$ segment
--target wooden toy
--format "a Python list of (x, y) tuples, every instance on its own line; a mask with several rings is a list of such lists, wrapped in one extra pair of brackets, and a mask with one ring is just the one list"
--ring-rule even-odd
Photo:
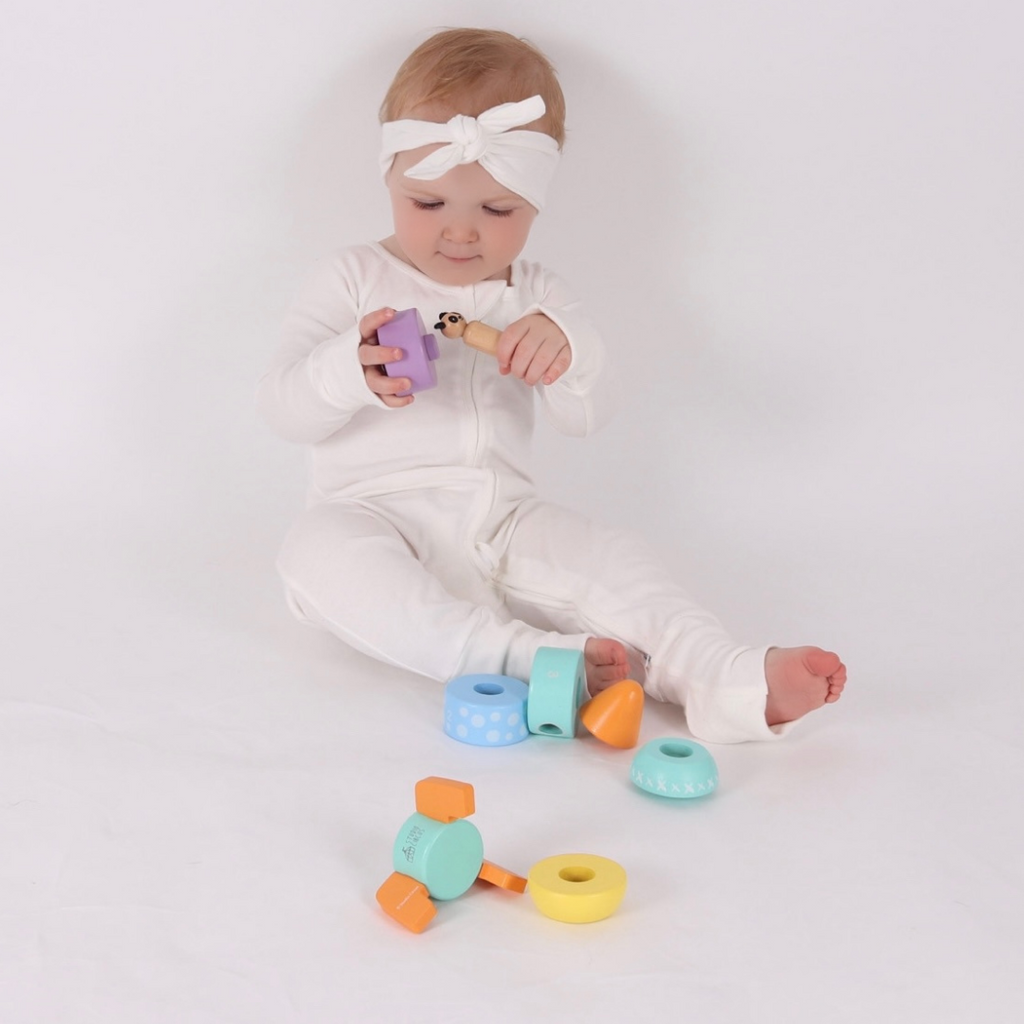
[(529, 734), (526, 723), (528, 687), (523, 681), (508, 676), (493, 674), (477, 674), (458, 677), (449, 682), (445, 689), (444, 728), (446, 733), (461, 742), (473, 745), (492, 747), (510, 745), (526, 739)]
[(501, 331), (480, 321), (466, 321), (462, 314), (455, 312), (440, 312), (439, 321), (434, 327), (446, 337), (454, 339), (461, 338), (465, 344), (486, 354), (496, 356)]
[(580, 709), (587, 695), (584, 660), (582, 651), (547, 647), (540, 647), (536, 652), (532, 666), (527, 707), (527, 727), (532, 734), (572, 739), (576, 736)]
[(481, 835), (475, 826), (465, 818), (445, 823), (416, 812), (410, 816), (400, 830), (393, 847), (393, 861), (395, 870), (409, 876), (424, 885), (433, 898), (443, 900), (454, 899), (467, 891), (476, 879), (483, 862), (483, 844)]
[(590, 923), (609, 917), (619, 906), (625, 894), (627, 879), (625, 870), (614, 861), (598, 856), (583, 854), (571, 854), (547, 858), (534, 865), (528, 873), (528, 891), (538, 909), (552, 919), (568, 923)]
[(391, 874), (378, 890), (376, 896), (378, 902), (389, 915), (409, 930), (418, 933), (422, 932), (436, 915), (436, 909), (425, 886), (406, 875), (396, 872)]
[(609, 745), (623, 749), (635, 747), (639, 736), (644, 700), (643, 688), (634, 680), (622, 680), (588, 701), (583, 652), (557, 648), (538, 648), (532, 667), (529, 686), (516, 678), (494, 674), (476, 674), (456, 677), (445, 688), (444, 729), (450, 737), (467, 744), (490, 747), (505, 746), (520, 742), (532, 734), (569, 738), (576, 736), (579, 720), (596, 737)]
[(427, 777), (416, 783), (415, 790), (416, 812), (446, 824), (472, 815), (475, 810), (475, 797), (473, 788), (470, 784), (440, 777)]
[(397, 393), (401, 397), (438, 386), (434, 363), (440, 355), (436, 337), (431, 333), (427, 333), (418, 309), (412, 308), (396, 312), (392, 319), (377, 329), (379, 344), (401, 349), (405, 355), (399, 360), (383, 365), (384, 372), (392, 378), (408, 377), (411, 382), (411, 388)]
[(639, 737), (644, 701), (644, 693), (641, 685), (633, 680), (622, 680), (601, 692), (584, 704), (580, 710), (580, 719), (585, 727), (597, 738), (612, 746), (623, 749), (635, 747)]
[(465, 893), (477, 879), (512, 892), (523, 893), (526, 879), (483, 859), (483, 845), (479, 830), (465, 818), (475, 810), (475, 797), (471, 784), (438, 777), (427, 777), (416, 784), (416, 811), (401, 827), (392, 849), (393, 872), (378, 889), (376, 898), (383, 911), (409, 930), (418, 933), (424, 930), (436, 914), (435, 900), (449, 900)]
[(526, 890), (528, 880), (485, 860), (479, 874), (479, 879), (501, 888), (521, 894)]
[(717, 788), (719, 779), (717, 767), (713, 758), (706, 748), (692, 740), (668, 737), (650, 740), (635, 755), (631, 768), (631, 780), (640, 788), (655, 795), (675, 799), (689, 799), (709, 795)]

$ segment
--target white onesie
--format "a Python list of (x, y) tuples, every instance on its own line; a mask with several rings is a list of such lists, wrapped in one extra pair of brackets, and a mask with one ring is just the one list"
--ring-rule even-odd
[[(773, 738), (786, 730), (765, 723), (764, 649), (736, 646), (713, 616), (699, 608), (665, 573), (655, 552), (630, 532), (606, 529), (569, 510), (538, 500), (527, 467), (536, 403), (559, 431), (580, 437), (594, 430), (611, 410), (601, 399), (602, 342), (560, 280), (537, 264), (516, 260), (509, 281), (486, 281), (467, 286), (442, 286), (373, 243), (343, 250), (324, 265), (301, 296), (286, 321), (284, 342), (258, 387), (258, 407), (283, 438), (312, 445), (309, 508), (290, 529), (278, 562), (291, 606), (299, 618), (328, 630), (366, 654), (441, 681), (469, 672), (496, 672), (527, 679), (537, 646), (581, 648), (589, 636), (614, 637), (628, 646), (634, 671), (651, 696), (683, 705), (693, 735), (716, 743)], [(499, 374), (496, 359), (439, 335), (438, 384), (407, 407), (390, 410), (368, 389), (358, 356), (359, 320), (384, 306), (417, 309), (429, 328), (444, 310), (501, 328), (529, 313), (541, 312), (557, 323), (570, 341), (572, 365), (554, 385), (531, 388), (516, 378)]]

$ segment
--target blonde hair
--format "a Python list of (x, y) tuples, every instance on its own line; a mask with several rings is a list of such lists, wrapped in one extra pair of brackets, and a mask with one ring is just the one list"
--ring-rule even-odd
[(446, 118), (458, 114), (475, 116), (498, 104), (523, 100), (538, 94), (544, 99), (547, 110), (541, 119), (528, 129), (541, 131), (553, 137), (561, 148), (565, 138), (565, 101), (554, 68), (544, 54), (529, 42), (502, 31), (478, 29), (449, 29), (436, 34), (417, 47), (401, 65), (386, 94), (379, 115), (381, 123), (414, 115), (422, 107), (429, 106)]

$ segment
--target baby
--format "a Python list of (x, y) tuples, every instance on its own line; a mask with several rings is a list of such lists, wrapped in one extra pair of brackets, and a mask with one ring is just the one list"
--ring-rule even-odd
[[(693, 735), (715, 743), (774, 738), (801, 715), (840, 698), (847, 672), (837, 655), (815, 648), (752, 648), (739, 645), (666, 574), (657, 553), (629, 532), (608, 529), (537, 497), (526, 465), (536, 406), (559, 431), (582, 437), (596, 428), (609, 411), (602, 397), (603, 343), (559, 277), (520, 256), (543, 202), (564, 141), (564, 100), (552, 67), (535, 47), (504, 32), (465, 29), (439, 32), (417, 48), (401, 66), (383, 102), (381, 167), (391, 200), (395, 233), (380, 241), (344, 249), (320, 268), (286, 320), (284, 343), (259, 385), (258, 404), (267, 421), (285, 438), (312, 445), (309, 506), (287, 535), (278, 564), (294, 614), (375, 658), (443, 682), (464, 673), (498, 673), (528, 680), (534, 654), (541, 645), (583, 650), (591, 694), (631, 675), (655, 698), (683, 705)], [(379, 341), (378, 330), (406, 308), (415, 308), (429, 327), (446, 310), (500, 329), (496, 358), (452, 340), (438, 338), (437, 387), (412, 395), (408, 378), (385, 372), (404, 353)]]

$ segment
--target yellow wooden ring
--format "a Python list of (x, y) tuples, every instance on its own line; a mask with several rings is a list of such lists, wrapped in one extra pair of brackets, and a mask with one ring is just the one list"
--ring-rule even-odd
[(528, 891), (538, 909), (549, 918), (568, 923), (588, 923), (607, 918), (617, 909), (625, 894), (627, 878), (625, 870), (616, 862), (599, 856), (584, 854), (570, 854), (546, 858), (533, 866), (528, 875)]

